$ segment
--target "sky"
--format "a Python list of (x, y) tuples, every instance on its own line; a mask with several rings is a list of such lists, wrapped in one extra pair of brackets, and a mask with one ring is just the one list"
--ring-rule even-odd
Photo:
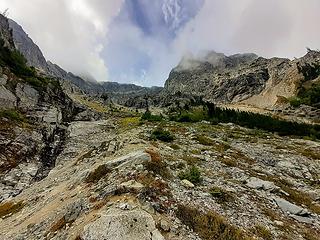
[(320, 49), (320, 31), (318, 31), (318, 15), (320, 4), (320, 0), (162, 0), (7, 0), (0, 0), (0, 12), (8, 8), (9, 17), (18, 22), (41, 49), (47, 59), (76, 74), (96, 79), (98, 81), (114, 81), (122, 83), (132, 83), (145, 86), (163, 86), (170, 72), (179, 62), (183, 56), (195, 55), (212, 50), (229, 54), (252, 52), (264, 57), (271, 57), (275, 56), (289, 58), (300, 57), (306, 53), (306, 47), (313, 49)]

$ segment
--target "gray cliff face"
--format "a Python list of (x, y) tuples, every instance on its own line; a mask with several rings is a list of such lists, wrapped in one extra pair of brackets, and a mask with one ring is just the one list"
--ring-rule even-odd
[(172, 70), (165, 84), (165, 91), (172, 94), (179, 92), (188, 94), (201, 96), (221, 102), (226, 102), (239, 101), (248, 98), (249, 96), (257, 94), (265, 88), (266, 83), (269, 78), (269, 74), (267, 66), (268, 61), (253, 54), (241, 54), (230, 56), (229, 57), (219, 53), (211, 52), (202, 59), (184, 58), (177, 67)]
[[(71, 121), (78, 110), (74, 103), (65, 93), (58, 82), (53, 82), (33, 84), (29, 82), (23, 77), (19, 77), (14, 74), (11, 67), (1, 62), (0, 71), (0, 99), (1, 103), (0, 110), (0, 188), (1, 195), (0, 202), (18, 194), (27, 186), (33, 182), (44, 178), (55, 165), (55, 160), (60, 151), (62, 151), (67, 132), (68, 123)], [(1, 39), (6, 43), (13, 43), (13, 38), (8, 24), (4, 24), (7, 19), (0, 14), (1, 27), (0, 25)], [(15, 50), (12, 45), (8, 47), (11, 51)], [(37, 80), (41, 81), (40, 76)]]
[(14, 43), (12, 37), (12, 32), (10, 31), (8, 19), (4, 16), (1, 13), (0, 15), (0, 37), (4, 42), (4, 46), (5, 46), (11, 49), (14, 49)]
[(288, 98), (296, 95), (299, 88), (309, 80), (304, 77), (301, 71), (302, 66), (312, 66), (319, 62), (320, 53), (315, 51), (309, 51), (309, 53), (300, 59), (293, 60), (278, 58), (265, 59), (254, 54), (240, 54), (229, 56), (219, 53), (211, 52), (201, 59), (192, 57), (182, 59), (178, 66), (172, 70), (165, 84), (163, 94), (172, 94), (181, 93), (204, 97), (205, 99), (219, 103), (244, 102), (261, 107), (271, 107), (277, 103), (279, 97), (283, 97)]

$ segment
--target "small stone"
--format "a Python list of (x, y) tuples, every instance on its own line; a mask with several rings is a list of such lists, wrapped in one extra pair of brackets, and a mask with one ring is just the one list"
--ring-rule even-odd
[(160, 223), (160, 227), (163, 231), (168, 232), (170, 231), (170, 226), (169, 222), (163, 219), (161, 219)]
[(136, 170), (139, 171), (143, 171), (144, 170), (144, 166), (141, 164), (140, 164), (136, 166)]
[(284, 223), (281, 221), (275, 220), (274, 223), (279, 226), (284, 226)]
[(121, 186), (129, 189), (133, 189), (139, 191), (141, 191), (144, 187), (144, 185), (135, 181), (136, 180), (130, 180), (130, 181), (122, 183)]
[(181, 180), (181, 183), (184, 187), (189, 188), (194, 188), (195, 186), (195, 185), (186, 179), (182, 179), (184, 180)]
[(134, 207), (131, 205), (127, 203), (123, 203), (119, 205), (119, 209), (124, 210), (132, 210)]

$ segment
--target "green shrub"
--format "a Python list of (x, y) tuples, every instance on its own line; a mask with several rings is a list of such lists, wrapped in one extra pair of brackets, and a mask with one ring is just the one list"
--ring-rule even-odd
[(291, 106), (297, 108), (295, 107), (299, 107), (302, 103), (301, 99), (297, 97), (291, 97), (293, 98), (289, 98), (289, 102)]
[(195, 141), (196, 140), (201, 144), (206, 146), (210, 146), (214, 145), (214, 141), (206, 136), (202, 135), (199, 135), (195, 137)]
[(315, 84), (310, 87), (311, 88), (305, 89), (303, 88), (299, 93), (298, 95), (301, 100), (302, 103), (308, 105), (320, 108), (320, 84)]
[(158, 122), (163, 120), (163, 116), (161, 115), (154, 115), (148, 110), (141, 116), (141, 120), (143, 120), (153, 122)]
[(201, 175), (200, 171), (197, 167), (193, 166), (191, 168), (186, 171), (182, 172), (180, 172), (178, 176), (181, 180), (185, 179), (195, 184), (200, 183), (201, 181)]
[(229, 192), (221, 188), (217, 187), (212, 187), (209, 191), (209, 192), (219, 203), (223, 203), (227, 202), (234, 201), (234, 195)]
[(168, 131), (162, 129), (162, 128), (158, 128), (152, 132), (151, 137), (152, 140), (159, 140), (165, 142), (172, 142), (174, 140), (174, 136)]
[[(294, 122), (278, 119), (271, 116), (256, 113), (240, 111), (238, 110), (215, 107), (211, 104), (206, 107), (206, 103), (202, 103), (204, 107), (208, 112), (208, 114), (203, 114), (202, 117), (197, 118), (197, 121), (208, 120), (214, 119), (215, 122), (219, 121), (221, 123), (234, 123), (244, 127), (247, 127), (253, 129), (257, 128), (263, 130), (278, 133), (279, 135), (298, 136), (302, 136), (300, 137), (308, 136), (312, 138), (320, 139), (320, 125), (314, 125)], [(181, 115), (177, 114), (171, 116), (170, 119), (174, 121), (179, 121)], [(316, 100), (317, 93), (314, 93), (312, 102)], [(209, 118), (208, 116), (212, 116)]]
[(28, 77), (35, 76), (35, 69), (27, 66), (27, 61), (24, 57), (19, 51), (15, 50), (12, 51), (8, 48), (4, 46), (4, 42), (3, 39), (0, 39), (0, 65), (3, 66), (8, 66), (13, 73), (20, 77)]
[(25, 82), (36, 88), (38, 90), (43, 90), (43, 88), (47, 86), (48, 82), (46, 79), (41, 79), (40, 77), (40, 79), (36, 77), (26, 77), (25, 80)]
[(172, 114), (170, 115), (170, 119), (171, 121), (182, 122), (198, 122), (204, 120), (209, 120), (207, 113), (204, 109), (197, 107), (199, 108), (190, 108), (187, 112), (187, 110), (182, 111), (177, 115)]
[(4, 117), (9, 119), (9, 120), (17, 122), (26, 122), (26, 119), (24, 115), (19, 112), (15, 110), (5, 110), (0, 112), (0, 118)]

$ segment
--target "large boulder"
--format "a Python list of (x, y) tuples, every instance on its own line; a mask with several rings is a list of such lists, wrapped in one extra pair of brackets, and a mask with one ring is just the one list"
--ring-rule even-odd
[(39, 95), (38, 91), (33, 88), (29, 85), (25, 84), (22, 84), (18, 83), (16, 89), (16, 94), (19, 99), (18, 106), (20, 108), (26, 110), (28, 110), (36, 106), (38, 102), (39, 96)]
[(307, 210), (289, 202), (281, 198), (277, 198), (279, 197), (275, 198), (274, 199), (274, 200), (282, 211), (295, 215), (300, 216), (309, 216), (310, 214)]
[(137, 210), (125, 211), (118, 209), (110, 209), (110, 210), (101, 215), (101, 217), (89, 225), (85, 226), (84, 230), (81, 236), (81, 239), (86, 240), (101, 240), (99, 239), (110, 240), (164, 240), (163, 236), (160, 233), (155, 227), (155, 223), (151, 215), (146, 212), (142, 210)]
[(0, 85), (0, 103), (1, 101), (0, 109), (11, 109), (15, 108), (17, 103), (17, 99), (14, 94), (2, 85)]
[(265, 181), (255, 177), (251, 177), (247, 182), (247, 186), (254, 189), (260, 190), (271, 191), (278, 190), (279, 188), (273, 182)]

